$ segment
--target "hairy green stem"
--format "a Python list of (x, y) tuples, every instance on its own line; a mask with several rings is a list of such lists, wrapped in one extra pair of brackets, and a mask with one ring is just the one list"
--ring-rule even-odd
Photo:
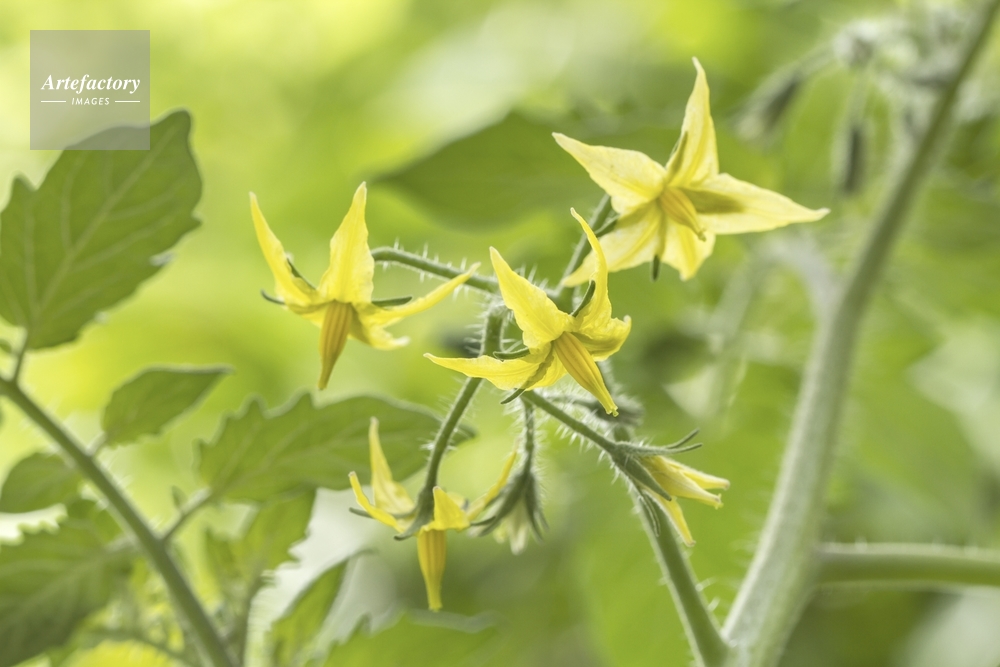
[[(654, 501), (643, 502), (636, 491), (635, 501), (642, 511), (643, 521), (676, 604), (693, 651), (700, 664), (706, 667), (716, 667), (725, 664), (730, 649), (719, 632), (719, 627), (704, 601), (693, 573), (664, 513)], [(570, 415), (536, 393), (529, 391), (522, 394), (522, 400), (539, 408), (572, 430), (605, 450), (616, 460), (619, 455), (619, 445)]]
[[(371, 255), (376, 262), (384, 262), (393, 263), (447, 279), (451, 279), (461, 275), (466, 272), (456, 268), (430, 259), (417, 254), (395, 248), (383, 247), (372, 250)], [(499, 294), (499, 288), (495, 278), (473, 275), (464, 283), (469, 287), (490, 294)]]
[(160, 574), (174, 601), (177, 612), (198, 640), (205, 655), (212, 667), (233, 667), (237, 664), (228, 653), (224, 643), (189, 583), (169, 552), (114, 481), (84, 449), (82, 445), (12, 381), (0, 379), (0, 391), (57, 444), (73, 462), (77, 468), (102, 494), (127, 530), (134, 536), (142, 552)]
[(818, 549), (819, 568), (818, 581), (819, 585), (856, 585), (928, 589), (951, 588), (958, 586), (987, 586), (1000, 587), (1000, 551), (950, 546), (911, 544), (823, 544)]
[[(403, 539), (414, 535), (424, 525), (432, 519), (434, 506), (433, 491), (438, 484), (438, 475), (440, 466), (454, 433), (482, 382), (482, 378), (469, 377), (465, 381), (440, 427), (432, 444), (424, 483), (418, 495), (416, 505), (416, 518), (405, 532), (396, 538)], [(483, 331), (480, 348), (480, 355), (489, 355), (499, 350), (505, 313), (501, 308), (494, 308), (487, 316)]]
[(840, 416), (845, 397), (857, 333), (879, 275), (934, 158), (957, 97), (958, 90), (984, 44), (1000, 0), (991, 0), (977, 23), (956, 70), (934, 106), (927, 125), (897, 177), (865, 243), (833, 305), (830, 316), (820, 321), (801, 387), (790, 434), (774, 494), (757, 549), (723, 630), (735, 647), (733, 664), (750, 667), (768, 667), (775, 664), (808, 596), (816, 568), (815, 551), (824, 509), (824, 500), (833, 463)]

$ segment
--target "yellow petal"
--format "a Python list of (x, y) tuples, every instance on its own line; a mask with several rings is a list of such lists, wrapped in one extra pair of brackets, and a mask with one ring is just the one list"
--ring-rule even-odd
[[(542, 352), (529, 355), (523, 358), (502, 361), (490, 356), (483, 356), (471, 359), (465, 358), (441, 358), (428, 354), (423, 355), (437, 365), (462, 373), (469, 377), (485, 378), (501, 390), (512, 390), (520, 388), (534, 376), (548, 356), (549, 349), (547, 345)], [(555, 382), (561, 374), (553, 379), (549, 378), (550, 373), (547, 372), (544, 378), (531, 386), (547, 386)], [(562, 369), (561, 363), (556, 370)]]
[(608, 414), (618, 415), (617, 407), (607, 388), (602, 375), (593, 358), (579, 340), (571, 333), (566, 333), (559, 337), (553, 344), (553, 348), (558, 358), (565, 367), (567, 371), (580, 385), (598, 399)]
[(470, 524), (469, 518), (457, 501), (439, 487), (434, 487), (433, 491), (434, 499), (434, 517), (432, 521), (422, 527), (420, 531), (434, 531), (455, 530), (460, 531), (468, 528)]
[(829, 212), (826, 208), (815, 210), (809, 209), (780, 194), (737, 179), (727, 174), (719, 174), (686, 188), (692, 201), (699, 212), (698, 219), (705, 228), (717, 234), (731, 234), (764, 231), (782, 227), (792, 223), (817, 221)]
[(370, 461), (372, 477), (372, 487), (376, 505), (394, 515), (404, 515), (410, 513), (414, 507), (414, 503), (405, 489), (395, 481), (381, 445), (378, 430), (378, 420), (373, 417), (370, 421), (369, 433), (370, 455)]
[(571, 326), (573, 321), (570, 315), (559, 310), (544, 291), (513, 271), (495, 248), (491, 248), (491, 258), (503, 299), (508, 308), (513, 312), (518, 325), (522, 329), (524, 345), (531, 349), (538, 348), (554, 340)]
[(440, 530), (421, 530), (418, 534), (417, 539), (418, 559), (425, 584), (429, 609), (433, 611), (438, 611), (442, 608), (441, 591), (443, 576), (446, 564), (447, 540), (445, 532)]
[(672, 465), (682, 472), (682, 474), (693, 481), (699, 486), (704, 489), (728, 489), (730, 485), (729, 480), (708, 474), (675, 461), (671, 460)]
[(695, 542), (684, 517), (680, 504), (675, 500), (666, 500), (656, 494), (657, 500), (665, 510), (669, 518), (686, 546), (691, 547), (695, 545)]
[(595, 322), (605, 323), (610, 317), (612, 310), (608, 292), (608, 271), (606, 258), (599, 241), (588, 223), (572, 208), (571, 213), (581, 225), (591, 247), (593, 269), (588, 279), (594, 282), (594, 292), (590, 301), (578, 314), (576, 318), (576, 329), (585, 327)]
[(256, 196), (252, 192), (250, 196), (252, 217), (258, 242), (275, 280), (275, 290), (278, 296), (289, 308), (298, 307), (312, 311), (316, 305), (322, 301), (316, 291), (303, 280), (292, 273), (286, 254), (280, 241), (274, 234), (268, 225), (259, 207)]
[[(623, 270), (651, 261), (660, 248), (660, 236), (663, 231), (663, 213), (659, 204), (655, 202), (621, 218), (613, 231), (601, 237), (600, 242), (606, 258), (608, 270), (612, 272)], [(564, 280), (564, 284), (572, 286), (585, 283), (596, 270), (597, 262), (596, 255), (591, 252), (578, 270)]]
[(393, 528), (398, 532), (402, 532), (403, 529), (398, 521), (392, 514), (373, 505), (364, 494), (357, 476), (355, 472), (349, 473), (349, 479), (357, 501), (360, 506), (373, 518), (384, 524)]
[(665, 170), (660, 164), (641, 152), (602, 146), (591, 146), (555, 132), (553, 135), (559, 145), (573, 156), (586, 170), (591, 177), (611, 198), (613, 208), (620, 213), (627, 213), (653, 200), (659, 195), (664, 182)]
[(713, 252), (715, 237), (714, 233), (705, 231), (705, 240), (700, 240), (690, 228), (674, 223), (668, 223), (664, 250), (662, 256), (664, 262), (678, 270), (682, 279), (686, 280), (693, 276), (704, 261)]
[(355, 192), (350, 208), (330, 242), (330, 264), (320, 281), (318, 289), (324, 300), (336, 300), (346, 303), (367, 303), (371, 301), (373, 288), (374, 262), (368, 246), (368, 232), (365, 221), (366, 184), (362, 183)]
[(474, 521), (493, 499), (497, 497), (506, 484), (515, 461), (517, 453), (516, 450), (509, 454), (505, 461), (498, 479), (490, 489), (476, 500), (472, 502), (467, 512), (467, 515), (470, 521)]
[(719, 497), (704, 490), (689, 473), (691, 469), (665, 457), (660, 456), (643, 460), (644, 464), (654, 478), (666, 492), (675, 498), (689, 498), (716, 507), (720, 507), (722, 503)]
[(318, 386), (321, 390), (326, 388), (334, 366), (345, 346), (348, 335), (356, 318), (353, 306), (337, 301), (331, 301), (325, 308), (319, 343), (319, 348), (322, 365)]
[(428, 309), (440, 302), (469, 279), (475, 273), (479, 266), (477, 262), (466, 272), (450, 280), (434, 289), (426, 295), (399, 306), (387, 308), (383, 308), (375, 306), (367, 317), (368, 321), (381, 326), (388, 326), (400, 320)]
[(618, 352), (630, 333), (631, 325), (631, 319), (627, 316), (622, 320), (611, 318), (600, 327), (596, 324), (579, 330), (573, 333), (591, 355), (595, 361), (602, 361)]
[(697, 73), (694, 88), (689, 98), (676, 151), (670, 158), (666, 166), (666, 183), (673, 185), (682, 185), (703, 180), (716, 175), (719, 171), (715, 131), (710, 112), (709, 91), (706, 77), (698, 59), (693, 59)]
[(371, 304), (362, 304), (356, 308), (357, 316), (351, 331), (351, 336), (357, 340), (379, 350), (391, 350), (401, 348), (409, 343), (409, 337), (396, 338), (382, 327), (370, 321), (369, 314), (378, 307)]

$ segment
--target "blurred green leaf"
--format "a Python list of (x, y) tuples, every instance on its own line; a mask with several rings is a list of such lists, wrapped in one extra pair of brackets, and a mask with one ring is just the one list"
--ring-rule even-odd
[(329, 568), (321, 574), (300, 593), (281, 617), (275, 621), (270, 632), (273, 664), (284, 666), (298, 664), (297, 659), (312, 642), (319, 631), (328, 615), (340, 589), (346, 567), (346, 561)]
[(0, 667), (13, 666), (67, 641), (77, 625), (93, 612), (107, 604), (119, 582), (127, 577), (133, 556), (131, 550), (110, 547), (109, 542), (118, 534), (113, 520), (89, 501), (79, 501), (68, 509), (68, 515), (53, 532), (26, 533), (20, 543), (0, 547)]
[(11, 513), (24, 513), (47, 508), (76, 498), (82, 481), (81, 475), (58, 455), (45, 453), (35, 453), (19, 461), (9, 473), (0, 492), (0, 512)]
[(0, 316), (12, 324), (26, 329), (28, 349), (39, 349), (69, 342), (100, 312), (123, 300), (164, 265), (162, 254), (200, 223), (191, 214), (201, 195), (201, 181), (188, 145), (190, 118), (186, 112), (176, 112), (150, 128), (150, 151), (64, 151), (36, 191), (23, 178), (14, 180), (9, 203), (0, 216)]
[(148, 369), (114, 391), (102, 417), (102, 424), (108, 445), (133, 441), (145, 435), (155, 435), (169, 422), (195, 406), (207, 392), (221, 377), (230, 371), (226, 368), (175, 368), (171, 369)]
[(8, 355), (13, 352), (13, 348), (12, 344), (8, 341), (4, 339), (0, 339), (0, 353)]
[(566, 213), (573, 201), (594, 199), (594, 187), (578, 164), (561, 150), (551, 136), (553, 128), (512, 113), (500, 122), (449, 144), (431, 155), (379, 180), (409, 197), (439, 222), (473, 231), (492, 232), (498, 224), (512, 224), (527, 214), (542, 209)]
[(366, 629), (359, 630), (344, 644), (334, 647), (323, 667), (368, 667), (375, 664), (381, 667), (444, 667), (482, 663), (482, 653), (485, 646), (497, 633), (490, 627), (473, 631), (448, 627), (446, 615), (425, 624), (417, 621), (411, 615), (401, 617), (392, 627), (373, 634)]
[[(263, 501), (293, 490), (321, 487), (335, 490), (349, 487), (348, 474), (357, 470), (364, 480), (369, 467), (368, 429), (371, 417), (378, 418), (382, 446), (397, 478), (402, 480), (424, 466), (426, 455), (421, 446), (430, 441), (439, 424), (438, 419), (423, 409), (374, 397), (355, 397), (317, 408), (306, 394), (285, 411), (267, 415), (260, 401), (252, 401), (243, 413), (228, 419), (212, 444), (202, 443), (199, 472), (216, 497), (232, 500)], [(472, 430), (460, 427), (452, 438), (453, 445), (472, 437)]]
[(252, 601), (266, 582), (265, 575), (287, 561), (294, 560), (288, 550), (305, 537), (315, 498), (315, 492), (311, 491), (267, 504), (260, 509), (241, 538), (231, 540), (217, 537), (210, 530), (206, 535), (205, 545), (209, 563), (223, 597), (223, 605), (219, 615), (232, 651), (241, 657), (244, 653), (249, 627), (249, 617)]

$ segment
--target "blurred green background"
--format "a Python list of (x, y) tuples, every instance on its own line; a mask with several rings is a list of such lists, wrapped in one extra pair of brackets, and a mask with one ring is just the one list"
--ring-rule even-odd
[[(622, 389), (647, 405), (642, 436), (664, 445), (697, 426), (706, 445), (683, 461), (733, 481), (718, 512), (690, 502), (684, 508), (697, 541), (691, 560), (720, 618), (730, 605), (765, 514), (813, 325), (806, 278), (823, 294), (824, 258), (837, 268), (859, 241), (904, 132), (893, 119), (910, 91), (882, 84), (864, 103), (863, 189), (849, 196), (842, 189), (858, 74), (833, 66), (803, 83), (772, 142), (747, 142), (734, 131), (737, 110), (770, 73), (832, 41), (843, 44), (845, 23), (892, 12), (923, 12), (920, 3), (753, 0), (496, 1), (92, 1), (4, 0), (0, 10), (0, 205), (17, 173), (38, 184), (57, 154), (28, 150), (28, 49), (30, 29), (150, 29), (153, 118), (183, 106), (194, 116), (193, 147), (203, 177), (202, 228), (182, 242), (168, 268), (73, 345), (36, 355), (26, 369), (26, 384), (85, 439), (97, 435), (99, 413), (114, 386), (151, 364), (230, 364), (235, 370), (195, 414), (161, 440), (111, 453), (108, 462), (157, 525), (171, 518), (170, 486), (194, 489), (192, 441), (213, 435), (220, 419), (257, 393), (274, 407), (313, 387), (318, 370), (317, 330), (259, 297), (273, 282), (252, 235), (247, 193), (255, 192), (270, 223), (305, 274), (317, 277), (327, 263), (327, 244), (360, 181), (368, 180), (371, 246), (395, 243), (451, 261), (486, 261), (492, 244), (511, 262), (555, 282), (578, 235), (567, 206), (590, 211), (601, 193), (545, 133), (552, 130), (644, 151), (664, 162), (675, 140), (698, 57), (709, 75), (723, 171), (834, 212), (823, 222), (766, 236), (724, 237), (698, 277), (684, 284), (667, 269), (655, 284), (643, 267), (612, 276), (614, 314), (633, 316), (633, 334), (613, 364)], [(1000, 158), (996, 95), (1000, 62), (993, 47), (963, 111), (956, 139), (918, 207), (866, 324), (825, 531), (831, 539), (997, 545), (1000, 526), (1000, 217), (996, 197)], [(452, 536), (444, 593), (447, 612), (434, 622), (483, 632), (388, 634), (380, 648), (401, 665), (685, 665), (689, 659), (679, 621), (623, 485), (595, 454), (550, 433), (542, 450), (549, 535), (518, 558), (492, 540)], [(978, 590), (960, 594), (823, 592), (810, 605), (782, 663), (789, 666), (995, 667), (1000, 661), (1000, 597)], [(349, 493), (321, 494), (309, 537), (254, 610), (254, 627), (260, 630), (313, 574), (349, 553), (372, 546), (356, 563), (328, 635), (341, 636), (361, 614), (371, 614), (376, 628), (425, 603), (413, 542), (393, 543), (388, 531), (348, 513)], [(451, 353), (478, 320), (479, 296), (464, 293), (394, 329), (413, 338), (410, 347), (385, 354), (351, 341), (320, 401), (374, 391), (443, 410), (459, 385), (457, 376), (422, 359), (421, 352)], [(448, 488), (472, 496), (491, 484), (516, 435), (492, 388), (481, 392), (472, 418), (481, 436), (450, 455), (442, 472)], [(6, 404), (0, 434), (0, 474), (45, 442)], [(403, 269), (376, 274), (376, 297), (421, 293), (430, 287)], [(502, 121), (497, 135), (387, 179), (456, 140)], [(0, 536), (14, 537), (19, 523), (51, 520), (51, 516), (0, 516)], [(200, 521), (226, 527), (240, 520), (239, 508), (209, 511)], [(523, 204), (504, 196), (511, 173), (527, 174)], [(496, 152), (511, 142), (524, 146), (524, 163)], [(392, 664), (377, 656), (360, 650), (359, 664)]]

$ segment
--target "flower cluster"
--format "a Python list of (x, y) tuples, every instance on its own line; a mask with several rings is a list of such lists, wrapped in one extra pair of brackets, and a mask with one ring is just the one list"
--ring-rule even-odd
[[(589, 283), (574, 309), (561, 310), (550, 294), (513, 270), (494, 247), (490, 253), (500, 295), (522, 333), (523, 347), (472, 358), (442, 358), (426, 354), (431, 362), (475, 378), (482, 378), (511, 393), (505, 403), (531, 390), (550, 386), (567, 374), (597, 399), (606, 414), (618, 416), (618, 408), (598, 364), (620, 350), (631, 330), (631, 320), (613, 318), (607, 274), (650, 262), (655, 276), (661, 261), (677, 270), (684, 281), (692, 277), (712, 251), (716, 235), (763, 231), (793, 223), (819, 220), (827, 211), (804, 208), (785, 197), (720, 173), (707, 82), (700, 64), (695, 60), (697, 75), (676, 147), (664, 166), (636, 151), (588, 145), (560, 134), (554, 135), (557, 143), (575, 158), (609, 197), (615, 216), (612, 228), (601, 236), (572, 209), (590, 246), (590, 254), (562, 283), (568, 287)], [(359, 186), (347, 215), (330, 242), (330, 265), (315, 287), (296, 271), (251, 194), (251, 211), (259, 243), (275, 279), (276, 302), (320, 327), (320, 389), (325, 388), (349, 337), (381, 350), (398, 348), (408, 341), (390, 335), (384, 328), (429, 308), (470, 280), (478, 266), (457, 275), (419, 299), (372, 300), (375, 260), (369, 248), (365, 217), (366, 187)], [(379, 443), (377, 423), (373, 418), (369, 435), (373, 502), (363, 493), (358, 476), (351, 472), (350, 483), (364, 512), (405, 536), (416, 534), (418, 555), (431, 610), (441, 609), (441, 582), (445, 564), (447, 530), (466, 531), (498, 496), (500, 509), (480, 525), (508, 536), (515, 551), (522, 549), (530, 528), (537, 533), (545, 522), (540, 513), (530, 454), (513, 480), (507, 483), (516, 455), (508, 456), (496, 485), (472, 502), (428, 484), (427, 499), (415, 502), (393, 477)], [(658, 500), (686, 545), (694, 542), (676, 498), (690, 498), (718, 507), (721, 499), (706, 490), (728, 488), (728, 481), (686, 467), (666, 455), (642, 455), (639, 474), (629, 474), (636, 488)]]

